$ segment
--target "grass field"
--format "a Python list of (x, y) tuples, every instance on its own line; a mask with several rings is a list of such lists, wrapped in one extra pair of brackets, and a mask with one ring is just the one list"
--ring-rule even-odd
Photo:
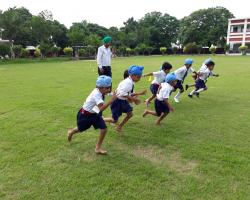
[[(75, 136), (71, 144), (66, 141), (66, 132), (69, 127), (75, 126), (77, 112), (86, 97), (94, 87), (97, 74), (95, 61), (75, 61), (11, 64), (0, 64), (0, 199), (84, 199), (89, 200), (96, 199), (100, 200), (121, 199), (164, 199), (232, 199), (236, 200), (250, 199), (250, 68), (250, 57), (213, 56), (216, 63), (214, 71), (220, 74), (219, 78), (210, 78), (207, 84), (208, 90), (200, 95), (200, 99), (195, 98), (189, 99), (186, 91), (181, 97), (181, 103), (177, 104), (170, 100), (176, 111), (171, 114), (163, 121), (162, 126), (154, 126), (155, 118), (150, 116), (144, 118), (140, 117), (146, 105), (134, 106), (134, 116), (124, 128), (123, 136), (117, 135), (113, 126), (108, 125), (108, 134), (104, 142), (104, 148), (110, 152), (107, 156), (98, 156), (93, 153), (98, 134), (93, 128), (84, 133)], [(146, 57), (117, 58), (112, 61), (113, 73), (113, 86), (115, 87), (122, 78), (123, 70), (132, 64), (145, 65), (145, 72), (157, 71), (164, 60), (172, 63), (175, 69), (181, 66), (186, 56), (153, 56)], [(135, 87), (137, 91), (149, 87), (148, 79), (142, 79)], [(201, 62), (207, 57), (199, 56), (194, 56), (194, 68), (199, 69)], [(104, 116), (110, 116), (110, 110), (106, 109)], [(193, 79), (189, 76), (186, 82), (191, 83)]]

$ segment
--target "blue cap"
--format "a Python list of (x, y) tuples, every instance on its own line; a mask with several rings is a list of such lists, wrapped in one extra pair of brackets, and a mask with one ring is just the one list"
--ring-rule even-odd
[(192, 65), (193, 61), (191, 58), (187, 58), (185, 61), (185, 64), (190, 65)]
[(143, 66), (139, 66), (133, 65), (134, 66), (130, 66), (128, 70), (129, 75), (136, 75), (141, 76), (144, 68)]
[(209, 58), (207, 59), (202, 63), (206, 65), (208, 64), (208, 63), (212, 61), (212, 60), (213, 59)]
[(112, 81), (111, 77), (104, 75), (102, 75), (98, 77), (96, 82), (96, 86), (99, 87), (110, 87), (112, 83)]
[(174, 73), (170, 73), (166, 75), (168, 76), (165, 77), (165, 82), (169, 83), (173, 81), (177, 80), (177, 78), (175, 74)]

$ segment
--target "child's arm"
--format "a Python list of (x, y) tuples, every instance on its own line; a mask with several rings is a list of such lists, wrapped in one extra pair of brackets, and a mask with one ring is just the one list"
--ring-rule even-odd
[(136, 97), (138, 96), (126, 96), (128, 100), (128, 101), (132, 103), (133, 102), (137, 105), (141, 103), (141, 100)]
[(173, 107), (169, 104), (168, 99), (169, 98), (165, 98), (164, 101), (165, 103), (168, 107), (170, 112), (174, 112), (174, 111)]
[(151, 76), (153, 76), (153, 72), (152, 72), (150, 73), (149, 73), (142, 75), (142, 77)]
[(131, 94), (131, 96), (136, 96), (145, 95), (147, 91), (148, 90), (143, 90), (142, 92), (134, 93)]
[(108, 102), (104, 104), (102, 103), (99, 104), (98, 107), (100, 111), (101, 112), (105, 110), (113, 101), (117, 99), (116, 93), (114, 91), (114, 93)]

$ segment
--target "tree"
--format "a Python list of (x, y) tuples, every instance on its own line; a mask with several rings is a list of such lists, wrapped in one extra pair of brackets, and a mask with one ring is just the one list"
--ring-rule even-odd
[(45, 58), (50, 51), (51, 49), (51, 44), (45, 42), (41, 42), (39, 46), (39, 48), (41, 52), (43, 58)]
[(182, 45), (186, 45), (187, 43), (194, 42), (203, 46), (211, 46), (211, 44), (215, 44), (218, 46), (224, 46), (225, 40), (226, 34), (227, 36), (227, 31), (228, 19), (234, 17), (230, 11), (225, 8), (221, 7), (216, 7), (214, 8), (202, 9), (194, 12), (190, 15), (182, 19), (180, 24), (179, 39)]
[(13, 45), (13, 51), (15, 55), (15, 57), (20, 57), (21, 52), (22, 48), (22, 45)]
[(148, 32), (149, 36), (147, 40), (146, 40), (142, 42), (146, 44), (149, 46), (154, 47), (158, 49), (162, 46), (165, 45), (170, 48), (171, 44), (171, 43), (175, 43), (177, 40), (177, 34), (179, 27), (179, 21), (174, 17), (167, 14), (163, 14), (159, 12), (150, 12), (152, 13), (147, 13), (139, 22), (140, 28), (146, 29)]
[(183, 50), (184, 52), (184, 53), (188, 54), (192, 54), (197, 53), (197, 46), (195, 42), (191, 43), (186, 44), (186, 45)]
[(10, 8), (6, 11), (1, 14), (0, 13), (0, 18), (1, 28), (3, 28), (4, 29), (3, 34), (3, 38), (11, 41), (14, 40), (15, 44), (27, 45), (29, 42), (31, 34), (30, 29), (30, 23), (32, 16), (32, 14), (25, 8), (20, 8), (12, 7), (14, 8)]

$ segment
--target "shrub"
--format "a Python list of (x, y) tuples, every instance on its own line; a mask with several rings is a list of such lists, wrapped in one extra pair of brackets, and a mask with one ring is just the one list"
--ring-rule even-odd
[(13, 48), (12, 48), (15, 55), (15, 57), (20, 57), (21, 55), (22, 45), (14, 45)]
[(192, 43), (187, 43), (184, 48), (183, 51), (184, 53), (189, 54), (194, 54), (198, 52), (196, 43), (194, 42)]
[(5, 57), (5, 55), (9, 55), (10, 53), (10, 46), (6, 44), (0, 44), (0, 56)]
[(71, 47), (65, 47), (63, 50), (64, 54), (69, 57), (72, 56), (73, 50)]
[(48, 53), (49, 53), (51, 49), (51, 45), (47, 43), (43, 42), (41, 42), (39, 46), (40, 52), (41, 50), (42, 57), (46, 57)]
[(82, 56), (87, 56), (87, 51), (84, 49), (80, 49), (79, 52), (79, 56), (84, 57)]
[(178, 50), (178, 46), (177, 48), (176, 46), (172, 48), (173, 54), (176, 54)]
[(21, 51), (20, 56), (23, 58), (27, 58), (29, 55), (29, 51), (26, 49), (22, 48)]
[(34, 54), (35, 57), (41, 57), (41, 53), (40, 49), (36, 48)]
[(246, 55), (246, 51), (248, 48), (249, 47), (245, 45), (241, 45), (239, 48), (240, 52), (241, 50), (242, 55)]
[(131, 48), (127, 47), (129, 48), (126, 48), (126, 52), (128, 56), (131, 54)]
[(147, 46), (146, 45), (145, 52), (149, 53), (147, 54), (150, 55), (154, 49), (153, 47)]
[(50, 51), (52, 52), (53, 56), (58, 56), (58, 54), (61, 49), (62, 48), (54, 46), (50, 48), (52, 49)]
[(162, 54), (162, 55), (166, 53), (167, 49), (166, 47), (160, 47), (160, 51)]
[(214, 55), (217, 48), (216, 46), (212, 45), (211, 46), (209, 49), (210, 52)]

